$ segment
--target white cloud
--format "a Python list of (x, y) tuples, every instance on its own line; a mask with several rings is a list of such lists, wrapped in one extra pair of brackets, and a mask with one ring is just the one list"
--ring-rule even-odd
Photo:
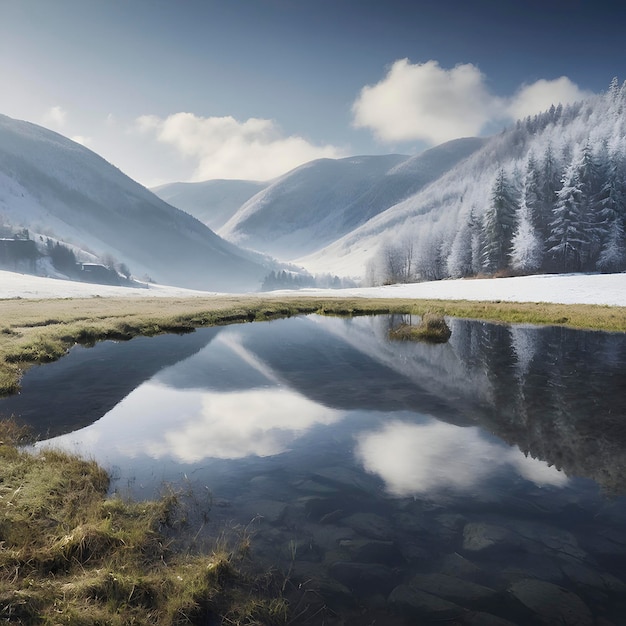
[(590, 96), (591, 92), (582, 90), (567, 77), (563, 76), (554, 80), (541, 79), (529, 85), (525, 85), (520, 88), (510, 101), (507, 109), (512, 119), (519, 119), (549, 109), (551, 105), (566, 104), (576, 102)]
[(472, 64), (458, 65), (450, 70), (442, 69), (436, 61), (412, 65), (406, 58), (395, 62), (384, 79), (375, 85), (364, 87), (353, 106), (354, 123), (356, 127), (370, 128), (382, 140), (387, 142), (421, 140), (436, 144), (458, 137), (476, 135), (501, 108), (501, 101), (488, 93), (483, 74)]
[(566, 77), (548, 81), (543, 79), (521, 87), (512, 97), (506, 98), (493, 94), (488, 88), (486, 78), (474, 64), (460, 64), (451, 69), (444, 69), (434, 60), (412, 65), (407, 58), (394, 62), (385, 77), (374, 85), (364, 86), (352, 107), (354, 127), (369, 128), (381, 140), (388, 143), (421, 140), (433, 145), (459, 137), (480, 135), (488, 125), (495, 123), (509, 123), (516, 119), (547, 110), (551, 104), (567, 104), (581, 99), (589, 95)]
[(164, 119), (154, 115), (145, 115), (137, 118), (135, 126), (140, 132), (154, 134), (159, 141), (174, 146), (182, 155), (195, 160), (197, 164), (193, 176), (194, 181), (221, 178), (236, 178), (266, 180), (277, 176), (306, 162), (323, 157), (336, 158), (343, 155), (340, 149), (331, 145), (317, 146), (298, 136), (284, 136), (272, 120), (253, 118), (240, 122), (232, 117), (200, 117), (193, 114), (181, 112), (171, 115)]
[(43, 118), (43, 123), (47, 126), (54, 128), (59, 129), (63, 128), (66, 124), (67, 120), (67, 112), (59, 106), (53, 106), (44, 113)]

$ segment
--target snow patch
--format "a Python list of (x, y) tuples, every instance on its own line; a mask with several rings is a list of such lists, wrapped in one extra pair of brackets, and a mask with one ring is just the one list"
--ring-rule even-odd
[[(363, 288), (339, 289), (309, 289), (267, 292), (263, 293), (263, 297), (276, 297), (300, 295), (346, 297), (435, 299), (452, 300), (527, 302), (539, 302), (569, 304), (594, 304), (626, 307), (626, 273), (613, 274), (587, 274), (545, 275), (492, 279), (461, 279)], [(217, 296), (218, 292), (198, 291), (163, 285), (146, 284), (144, 288), (117, 287), (39, 277), (0, 270), (0, 299), (19, 298), (39, 298), (132, 297), (200, 297)]]

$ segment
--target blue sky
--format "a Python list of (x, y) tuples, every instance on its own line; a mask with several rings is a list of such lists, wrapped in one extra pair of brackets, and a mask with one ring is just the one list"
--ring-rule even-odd
[(622, 32), (626, 22), (626, 3), (584, 0), (431, 0), (0, 0), (0, 113), (41, 124), (87, 145), (144, 185), (211, 178), (268, 179), (312, 158), (396, 152), (412, 154), (453, 137), (493, 133), (517, 117), (547, 108), (549, 102), (567, 101), (605, 90), (613, 76), (626, 80), (626, 48)]

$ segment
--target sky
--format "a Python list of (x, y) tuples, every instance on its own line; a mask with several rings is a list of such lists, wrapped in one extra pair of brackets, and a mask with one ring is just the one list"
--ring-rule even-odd
[(520, 118), (606, 90), (613, 77), (626, 80), (626, 49), (622, 32), (626, 22), (626, 2), (601, 0), (262, 0), (0, 0), (0, 114), (37, 123), (86, 145), (139, 182), (149, 187), (170, 182), (233, 178), (266, 181), (312, 159), (367, 154), (416, 154), (427, 148), (458, 137), (492, 134)]

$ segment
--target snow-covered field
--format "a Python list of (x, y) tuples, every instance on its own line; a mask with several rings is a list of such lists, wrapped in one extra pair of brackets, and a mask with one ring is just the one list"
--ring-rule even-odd
[[(548, 302), (568, 304), (599, 304), (615, 306), (626, 306), (626, 273), (616, 274), (586, 275), (582, 274), (558, 275), (546, 275), (493, 279), (467, 279), (438, 281), (434, 282), (339, 290), (306, 289), (299, 292), (281, 291), (262, 294), (266, 296), (294, 294), (320, 296), (370, 297), (379, 298), (391, 297), (404, 298), (445, 299), (527, 302)], [(218, 295), (213, 292), (196, 291), (175, 287), (151, 285), (144, 289), (99, 285), (39, 277), (0, 270), (0, 299), (17, 298), (67, 298), (124, 296), (129, 297), (189, 297)]]

